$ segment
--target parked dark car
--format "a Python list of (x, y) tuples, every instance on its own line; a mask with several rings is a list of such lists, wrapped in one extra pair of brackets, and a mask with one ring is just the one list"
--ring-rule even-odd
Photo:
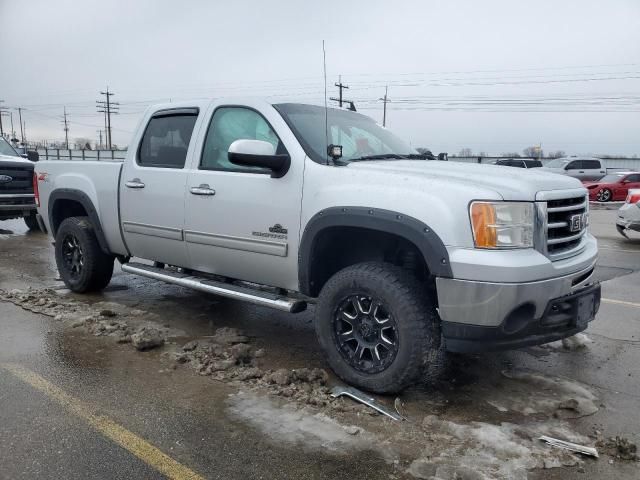
[(540, 160), (528, 159), (500, 159), (495, 162), (496, 165), (508, 166), (512, 167), (525, 168), (535, 168), (542, 167), (542, 163)]

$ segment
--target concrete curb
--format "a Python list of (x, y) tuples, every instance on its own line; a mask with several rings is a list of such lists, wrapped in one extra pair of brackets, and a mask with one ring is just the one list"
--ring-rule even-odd
[(625, 202), (620, 201), (612, 202), (602, 202), (590, 201), (590, 210), (618, 210)]

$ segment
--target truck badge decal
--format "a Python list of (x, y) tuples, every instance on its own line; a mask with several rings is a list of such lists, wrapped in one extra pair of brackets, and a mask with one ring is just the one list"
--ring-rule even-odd
[(282, 234), (286, 235), (288, 232), (288, 230), (282, 227), (283, 226), (279, 224), (275, 224), (275, 225), (269, 228), (269, 232), (273, 233)]
[(0, 183), (8, 183), (13, 181), (13, 177), (6, 175), (0, 175)]
[(254, 236), (276, 239), (287, 240), (288, 229), (284, 228), (281, 224), (276, 224), (273, 226), (268, 228), (269, 232), (263, 232), (253, 231), (252, 234)]

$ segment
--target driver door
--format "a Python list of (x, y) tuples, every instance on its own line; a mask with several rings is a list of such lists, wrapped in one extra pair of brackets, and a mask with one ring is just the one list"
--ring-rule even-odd
[(188, 176), (185, 209), (185, 237), (191, 268), (232, 278), (290, 289), (298, 288), (297, 262), (303, 175), (303, 159), (292, 156), (290, 168), (282, 178), (272, 178), (269, 171), (261, 168), (238, 166), (228, 160), (228, 147), (236, 140), (242, 139), (267, 141), (273, 144), (278, 154), (289, 152), (272, 126), (278, 119), (273, 117), (269, 120), (257, 110), (242, 106), (219, 106), (213, 112), (202, 145), (197, 151), (201, 152)]

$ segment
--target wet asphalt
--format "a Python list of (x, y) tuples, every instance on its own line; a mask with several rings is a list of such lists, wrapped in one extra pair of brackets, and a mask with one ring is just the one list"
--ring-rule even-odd
[[(96, 415), (109, 419), (168, 455), (175, 462), (206, 478), (403, 478), (404, 474), (373, 452), (328, 452), (263, 434), (228, 414), (226, 401), (237, 388), (199, 376), (189, 369), (172, 369), (173, 361), (159, 350), (140, 354), (126, 345), (118, 345), (76, 330), (65, 329), (48, 317), (27, 312), (11, 304), (0, 302), (0, 479), (43, 478), (165, 478), (145, 460), (106, 437), (64, 405), (1, 366), (18, 366), (41, 377), (83, 404)], [(403, 394), (410, 415), (421, 416), (432, 398), (444, 398), (442, 412), (471, 421), (501, 422), (509, 419), (478, 405), (474, 398), (496, 386), (502, 369), (516, 366), (577, 380), (597, 391), (602, 406), (596, 414), (574, 420), (574, 427), (586, 435), (596, 428), (608, 435), (623, 435), (640, 445), (640, 235), (626, 241), (614, 230), (615, 211), (592, 211), (592, 231), (600, 240), (600, 258), (596, 274), (603, 283), (603, 301), (600, 312), (586, 333), (595, 341), (585, 350), (570, 352), (531, 348), (512, 352), (454, 357), (444, 374), (446, 381), (435, 387), (416, 387)], [(267, 349), (267, 361), (275, 367), (326, 367), (314, 339), (310, 312), (290, 315), (210, 296), (117, 272), (105, 293), (78, 298), (89, 302), (109, 300), (160, 314), (164, 324), (185, 332), (185, 338), (207, 335), (223, 325), (243, 328), (258, 348)], [(27, 233), (21, 221), (0, 222), (0, 289), (60, 287), (49, 242), (44, 234)], [(638, 465), (604, 461), (587, 461), (582, 472), (574, 468), (531, 471), (528, 478), (638, 478)]]

